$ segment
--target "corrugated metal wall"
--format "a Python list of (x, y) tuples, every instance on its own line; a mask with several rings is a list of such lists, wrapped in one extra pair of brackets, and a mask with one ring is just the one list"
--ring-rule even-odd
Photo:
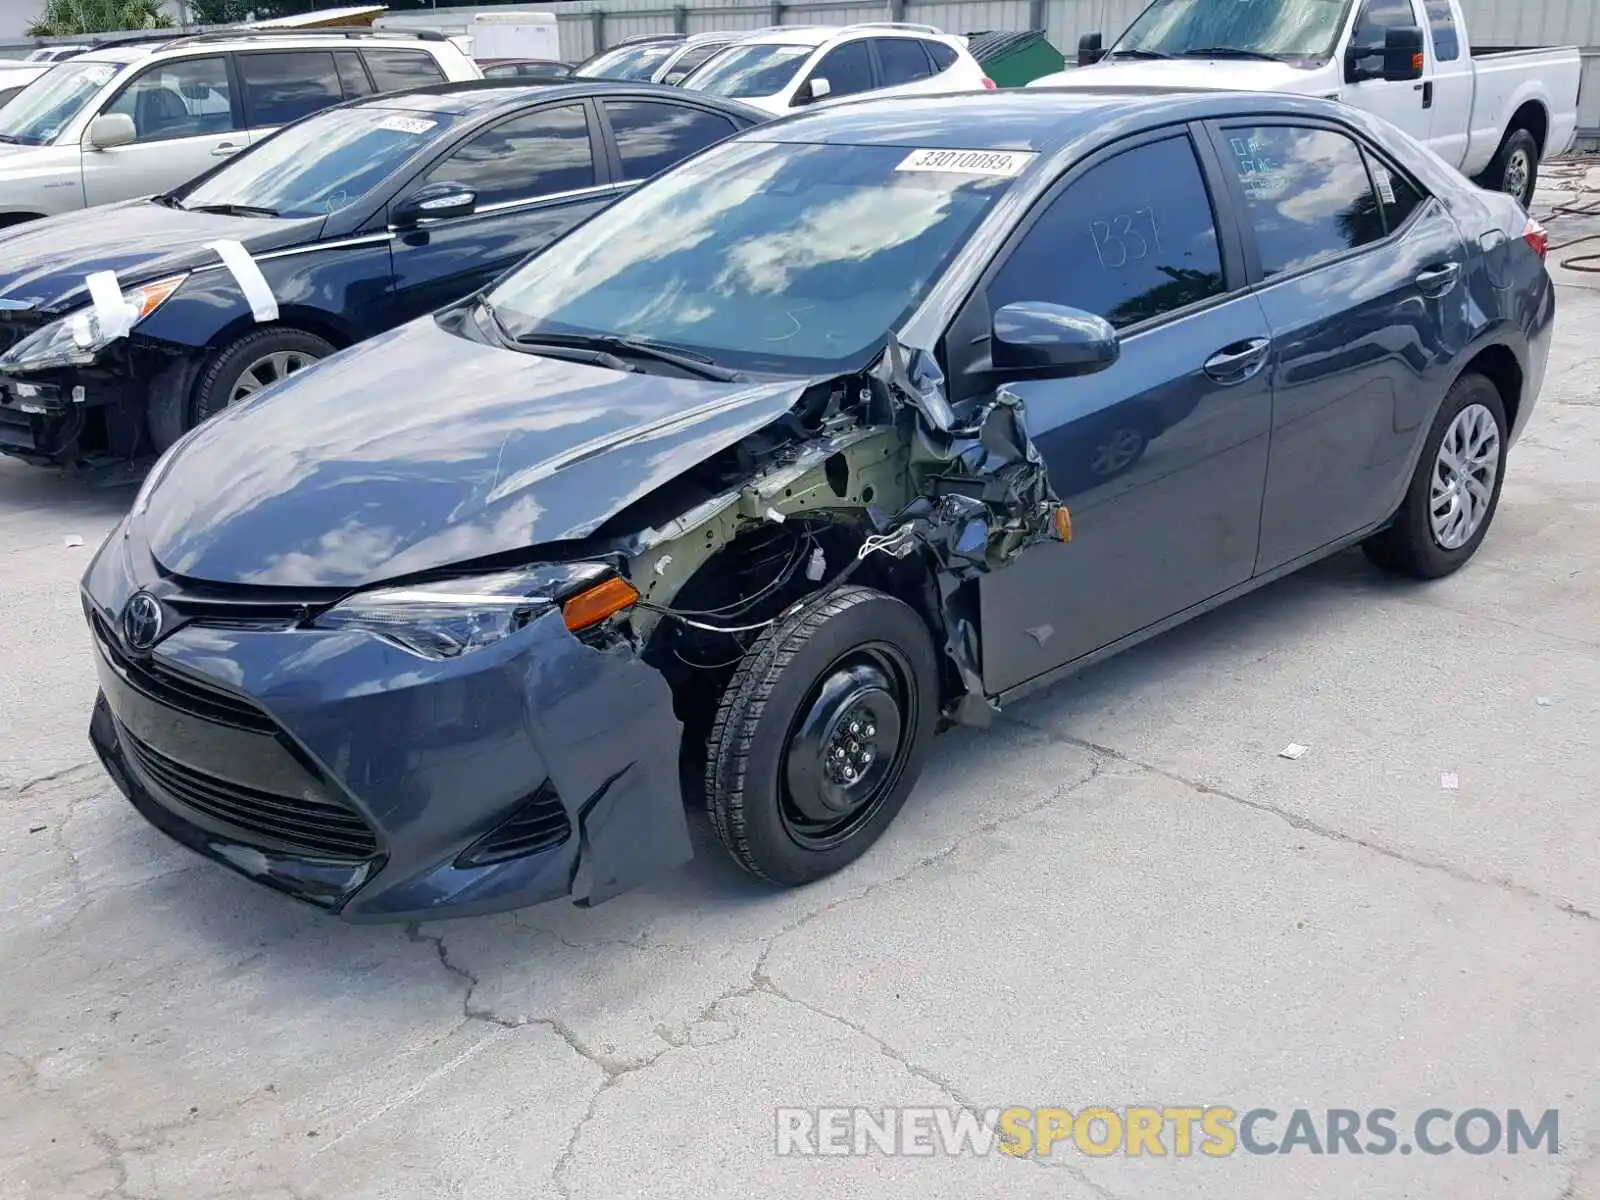
[[(692, 0), (574, 0), (560, 9), (562, 54), (572, 62), (632, 35), (660, 32), (750, 28), (778, 24), (839, 24), (888, 18), (929, 23), (954, 32), (1045, 28), (1054, 44), (1071, 59), (1080, 33), (1099, 30), (1109, 39), (1125, 28), (1144, 7), (1148, 0), (885, 0), (876, 3), (840, 0)], [(1593, 138), (1600, 138), (1600, 0), (1464, 0), (1472, 42), (1482, 45), (1521, 45), (1576, 44), (1584, 49), (1584, 80), (1580, 104), (1580, 126)]]

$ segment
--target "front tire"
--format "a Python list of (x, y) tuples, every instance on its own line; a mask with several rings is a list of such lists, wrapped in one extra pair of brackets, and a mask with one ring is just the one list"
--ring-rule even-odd
[(753, 874), (782, 885), (798, 886), (833, 874), (863, 854), (894, 820), (920, 773), (937, 720), (938, 676), (935, 650), (926, 624), (907, 604), (872, 588), (849, 586), (808, 601), (767, 629), (745, 656), (722, 697), (707, 744), (706, 801), (713, 828), (733, 859)]
[(1391, 525), (1362, 544), (1369, 558), (1381, 568), (1418, 579), (1438, 579), (1459, 569), (1475, 554), (1494, 519), (1503, 483), (1509, 429), (1499, 389), (1484, 375), (1469, 372), (1452, 385), (1431, 427), (1407, 493)]

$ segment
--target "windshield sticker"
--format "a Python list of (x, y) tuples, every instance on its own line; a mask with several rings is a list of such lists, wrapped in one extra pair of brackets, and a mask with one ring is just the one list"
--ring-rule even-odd
[(378, 121), (375, 128), (384, 130), (415, 135), (426, 133), (435, 127), (436, 122), (427, 119), (399, 116), (391, 116)]
[(912, 152), (896, 166), (896, 171), (935, 172), (1011, 178), (1017, 176), (1037, 155), (1033, 152), (985, 150), (921, 149)]
[(1390, 173), (1384, 166), (1374, 163), (1373, 172), (1378, 192), (1383, 202), (1388, 205), (1393, 205), (1397, 202)]

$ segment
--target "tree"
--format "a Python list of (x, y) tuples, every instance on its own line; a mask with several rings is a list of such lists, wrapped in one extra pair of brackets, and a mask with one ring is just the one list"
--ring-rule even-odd
[(47, 0), (44, 11), (26, 30), (30, 37), (73, 36), (97, 33), (172, 27), (173, 23), (165, 11), (161, 0)]
[(188, 0), (188, 10), (190, 19), (193, 23), (203, 25), (220, 25), (237, 23), (247, 20), (257, 6), (249, 0)]

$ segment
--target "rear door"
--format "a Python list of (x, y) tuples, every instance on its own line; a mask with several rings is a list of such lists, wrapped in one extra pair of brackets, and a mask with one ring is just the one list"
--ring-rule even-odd
[(614, 178), (620, 183), (633, 184), (656, 175), (702, 149), (732, 135), (738, 130), (733, 120), (723, 114), (688, 103), (620, 97), (598, 101), (611, 152)]
[(391, 249), (395, 283), (391, 325), (428, 312), (483, 287), (511, 266), (611, 201), (615, 194), (597, 118), (590, 102), (582, 100), (544, 106), (501, 120), (466, 138), (397, 192), (396, 202), (428, 183), (464, 183), (477, 193), (477, 209), (472, 215), (427, 222), (420, 228), (397, 233)]
[(247, 144), (243, 110), (227, 54), (163, 60), (136, 72), (100, 113), (127, 115), (134, 123), (137, 138), (132, 144), (96, 151), (84, 145), (83, 173), (86, 204), (91, 206), (170, 190), (208, 170)]
[(252, 142), (266, 138), (281, 126), (345, 100), (344, 84), (334, 54), (329, 50), (298, 49), (294, 50), (242, 52), (235, 56), (243, 92), (246, 116)]
[(1249, 290), (1229, 195), (1214, 189), (1220, 170), (1202, 127), (1177, 126), (1118, 143), (1076, 168), (1033, 210), (945, 337), (945, 354), (958, 400), (993, 393), (982, 371), (993, 312), (1005, 303), (1048, 301), (1103, 316), (1123, 338), (1121, 358), (1108, 369), (1085, 377), (1010, 383), (1025, 401), (1029, 433), (1046, 461), (1051, 483), (1072, 514), (1073, 540), (1036, 546), (1005, 570), (983, 576), (980, 585), (984, 687), (997, 693), (1109, 645), (1249, 580), (1256, 558), (1271, 416), (1268, 325), (1260, 303)]
[(1416, 446), (1449, 382), (1448, 368), (1469, 337), (1467, 257), (1458, 229), (1444, 207), (1391, 160), (1339, 125), (1298, 119), (1220, 123), (1212, 128), (1245, 228), (1247, 262), (1271, 331), (1273, 391), (1272, 436), (1257, 572), (1270, 572), (1386, 519), (1396, 509), (1411, 475)]

